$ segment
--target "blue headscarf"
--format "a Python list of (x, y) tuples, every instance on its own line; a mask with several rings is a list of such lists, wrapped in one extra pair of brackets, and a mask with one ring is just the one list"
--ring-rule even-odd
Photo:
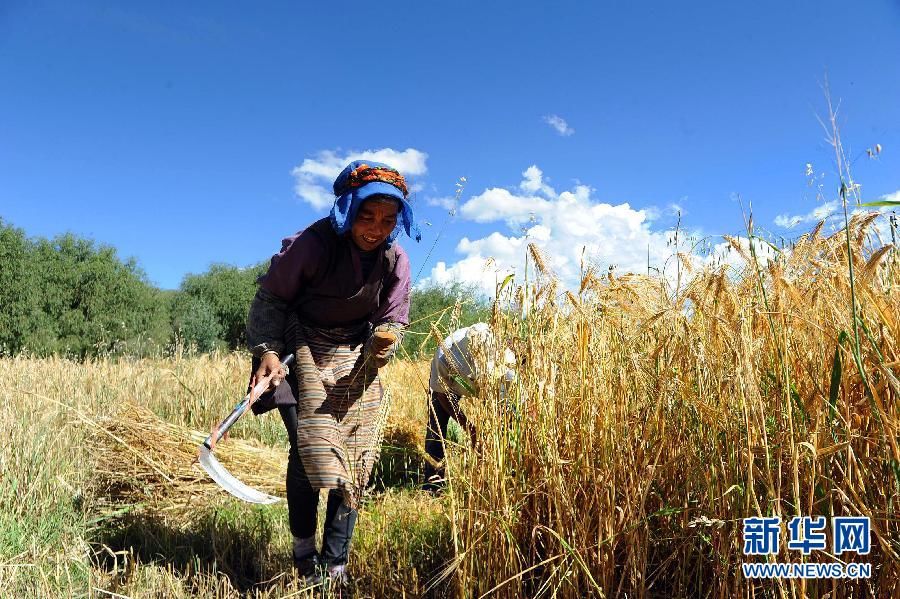
[[(360, 207), (365, 200), (378, 196), (384, 196), (398, 201), (400, 206), (397, 217), (397, 224), (387, 239), (387, 248), (391, 245), (403, 228), (408, 236), (420, 241), (421, 235), (419, 228), (415, 221), (412, 208), (407, 199), (407, 192), (403, 178), (391, 167), (382, 163), (366, 160), (358, 160), (350, 163), (340, 174), (335, 181), (333, 187), (336, 198), (330, 214), (330, 222), (339, 236), (349, 232)], [(374, 175), (370, 172), (370, 176), (377, 176), (377, 169), (386, 169), (396, 173), (396, 177), (386, 177), (382, 180), (378, 179), (363, 181), (358, 178), (360, 166), (367, 166), (375, 170)]]

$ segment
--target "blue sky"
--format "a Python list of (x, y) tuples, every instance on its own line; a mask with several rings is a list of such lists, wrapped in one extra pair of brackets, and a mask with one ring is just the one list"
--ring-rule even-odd
[[(864, 199), (873, 200), (900, 192), (900, 1), (692, 3), (553, 2), (271, 2), (251, 4), (234, 2), (54, 2), (5, 0), (0, 8), (0, 218), (34, 236), (52, 236), (68, 231), (114, 246), (122, 257), (134, 256), (156, 285), (175, 289), (185, 274), (201, 272), (216, 262), (245, 266), (264, 260), (279, 248), (280, 239), (328, 213), (320, 198), (335, 170), (356, 156), (390, 158), (411, 177), (424, 241), (403, 240), (420, 282), (455, 277), (488, 285), (500, 267), (521, 266), (527, 241), (545, 250), (565, 280), (577, 273), (582, 253), (601, 268), (611, 263), (626, 271), (665, 260), (677, 208), (683, 210), (682, 226), (719, 244), (723, 233), (741, 233), (743, 218), (734, 194), (753, 204), (755, 223), (779, 235), (797, 236), (830, 208), (836, 184), (833, 153), (816, 118), (826, 111), (821, 86), (826, 74), (840, 107), (839, 122)], [(467, 178), (453, 217), (448, 215), (460, 176)], [(878, 142), (883, 149), (876, 161), (864, 153)]]

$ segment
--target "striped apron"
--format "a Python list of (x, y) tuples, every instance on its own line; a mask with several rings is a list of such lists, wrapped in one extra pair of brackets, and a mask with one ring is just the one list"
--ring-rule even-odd
[(295, 371), (298, 388), (297, 400), (298, 422), (297, 444), (302, 464), (310, 485), (316, 489), (341, 489), (348, 505), (355, 508), (361, 498), (380, 451), (376, 438), (376, 423), (383, 392), (377, 368), (365, 359), (363, 344), (369, 333), (368, 323), (352, 328), (330, 327), (326, 329), (297, 324), (296, 333)]

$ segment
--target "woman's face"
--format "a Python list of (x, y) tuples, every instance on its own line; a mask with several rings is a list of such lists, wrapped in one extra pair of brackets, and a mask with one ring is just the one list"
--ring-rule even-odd
[(399, 209), (399, 202), (392, 200), (368, 200), (361, 205), (350, 230), (352, 240), (361, 250), (368, 251), (376, 249), (384, 242), (394, 229), (397, 223), (397, 217)]

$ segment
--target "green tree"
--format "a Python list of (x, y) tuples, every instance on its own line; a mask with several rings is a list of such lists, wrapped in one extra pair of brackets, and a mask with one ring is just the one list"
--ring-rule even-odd
[(123, 264), (113, 248), (68, 234), (49, 240), (44, 239), (28, 240), (22, 231), (0, 222), (0, 347), (10, 353), (29, 351), (42, 355), (61, 353), (81, 358), (101, 353), (144, 352), (165, 342), (170, 333), (166, 303), (132, 259)]
[(474, 288), (459, 284), (445, 286), (433, 286), (413, 290), (410, 299), (410, 325), (404, 338), (399, 356), (422, 357), (433, 355), (438, 343), (431, 333), (431, 324), (444, 336), (456, 329), (481, 321), (487, 321), (490, 317), (490, 303), (484, 298)]
[(209, 352), (224, 344), (222, 340), (222, 327), (215, 310), (205, 299), (186, 296), (179, 303), (179, 308), (175, 317), (174, 326), (186, 344), (201, 352)]
[(34, 333), (35, 322), (28, 317), (36, 312), (37, 295), (32, 279), (32, 269), (30, 265), (32, 249), (32, 244), (26, 237), (23, 231), (6, 224), (0, 218), (0, 354), (14, 354), (20, 352)]
[(199, 313), (196, 302), (201, 301), (211, 310), (218, 324), (219, 338), (232, 349), (244, 347), (246, 323), (250, 304), (256, 292), (256, 279), (266, 271), (269, 263), (262, 263), (251, 267), (243, 268), (220, 264), (213, 264), (207, 272), (197, 275), (188, 275), (183, 279), (178, 297), (174, 304), (174, 313), (186, 316), (188, 311), (193, 310), (194, 314), (191, 318), (197, 317)]
[(156, 289), (148, 281), (133, 259), (124, 263), (119, 260), (114, 249), (70, 234), (65, 234), (50, 241), (39, 240), (35, 248), (34, 261), (41, 291), (42, 315), (41, 329), (51, 332), (52, 345), (34, 348), (42, 353), (49, 351), (73, 354), (80, 357), (116, 351), (131, 342), (136, 343), (143, 338), (157, 344), (165, 341), (169, 333), (165, 303)]

